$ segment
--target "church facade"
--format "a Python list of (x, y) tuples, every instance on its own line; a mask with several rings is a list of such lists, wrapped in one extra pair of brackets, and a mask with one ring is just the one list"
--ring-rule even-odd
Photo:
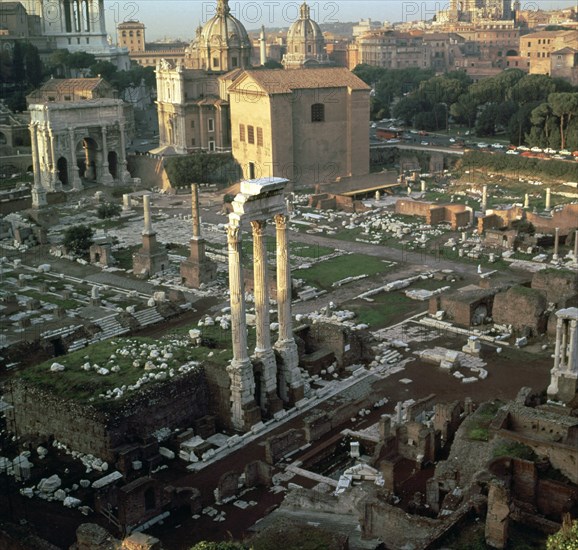
[(185, 64), (172, 64), (163, 60), (156, 68), (157, 90), (157, 104), (159, 123), (159, 148), (155, 152), (162, 154), (183, 154), (202, 151), (211, 152), (229, 151), (231, 147), (229, 105), (226, 87), (237, 71), (250, 67), (251, 43), (247, 33), (241, 22), (231, 15), (228, 0), (218, 0), (216, 14), (202, 28), (198, 28), (195, 39), (185, 51)]
[(334, 181), (340, 177), (364, 175), (369, 172), (369, 135), (368, 131), (370, 87), (345, 68), (320, 68), (299, 70), (247, 70), (237, 77), (229, 89), (231, 108), (232, 148), (235, 159), (242, 166), (244, 178), (278, 177), (287, 178), (297, 184), (304, 183), (311, 184)]

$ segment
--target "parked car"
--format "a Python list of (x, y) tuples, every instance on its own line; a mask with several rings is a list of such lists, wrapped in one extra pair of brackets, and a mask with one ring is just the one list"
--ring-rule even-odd
[(504, 147), (505, 146), (499, 143), (494, 143), (490, 146), (493, 148), (498, 149), (503, 149)]
[(531, 150), (527, 147), (523, 145), (521, 145), (517, 147), (517, 150), (522, 151), (529, 151)]
[(485, 148), (489, 147), (489, 144), (483, 142), (479, 142), (478, 144), (477, 142), (477, 147), (480, 148)]
[(571, 152), (565, 149), (561, 150), (558, 153), (563, 156), (571, 156), (572, 154)]
[(544, 151), (540, 148), (536, 146), (535, 146), (530, 149), (530, 150), (535, 153), (540, 153)]
[(510, 150), (506, 151), (506, 154), (513, 155), (519, 155), (520, 153), (521, 152), (511, 149), (513, 150)]

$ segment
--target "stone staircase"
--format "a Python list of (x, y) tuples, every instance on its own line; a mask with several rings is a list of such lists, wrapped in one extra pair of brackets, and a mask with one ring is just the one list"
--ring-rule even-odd
[(163, 321), (165, 319), (159, 313), (155, 307), (151, 307), (140, 311), (136, 311), (133, 315), (137, 320), (141, 326), (145, 326)]
[(101, 332), (97, 333), (93, 339), (92, 342), (104, 340), (126, 333), (130, 330), (122, 326), (118, 321), (115, 314), (109, 316), (95, 320), (95, 324), (101, 328)]

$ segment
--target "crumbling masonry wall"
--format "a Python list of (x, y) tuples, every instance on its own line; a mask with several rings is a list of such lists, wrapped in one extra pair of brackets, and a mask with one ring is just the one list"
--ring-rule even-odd
[(208, 392), (204, 372), (200, 370), (185, 374), (168, 382), (148, 387), (126, 400), (120, 408), (116, 402), (112, 406), (99, 408), (63, 399), (47, 391), (19, 380), (13, 382), (13, 390), (6, 397), (14, 406), (7, 416), (9, 429), (21, 436), (27, 434), (57, 439), (73, 450), (94, 455), (109, 461), (115, 458), (114, 449), (132, 440), (144, 439), (160, 428), (167, 427), (172, 429), (189, 425), (196, 419), (209, 414)]

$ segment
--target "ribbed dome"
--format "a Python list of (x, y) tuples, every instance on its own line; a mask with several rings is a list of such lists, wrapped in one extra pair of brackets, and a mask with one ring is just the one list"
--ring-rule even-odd
[(204, 46), (227, 46), (241, 48), (246, 47), (251, 49), (251, 42), (246, 30), (241, 22), (230, 14), (230, 9), (226, 0), (220, 0), (217, 9), (217, 14), (208, 21), (203, 27), (200, 38), (200, 43)]
[(218, 0), (216, 14), (203, 27), (199, 27), (195, 37), (185, 52), (185, 62), (190, 68), (225, 72), (237, 68), (244, 68), (249, 67), (252, 45), (246, 30), (241, 22), (231, 15), (228, 0)]
[(310, 16), (310, 7), (304, 2), (300, 7), (300, 18), (292, 24), (287, 35), (287, 52), (283, 58), (283, 64), (285, 68), (297, 68), (309, 66), (315, 66), (329, 63), (325, 50), (325, 40), (319, 26)]
[(287, 43), (302, 41), (313, 42), (320, 41), (324, 42), (324, 38), (321, 30), (318, 24), (310, 18), (310, 7), (304, 2), (300, 7), (300, 18), (292, 24), (288, 31), (287, 38)]

